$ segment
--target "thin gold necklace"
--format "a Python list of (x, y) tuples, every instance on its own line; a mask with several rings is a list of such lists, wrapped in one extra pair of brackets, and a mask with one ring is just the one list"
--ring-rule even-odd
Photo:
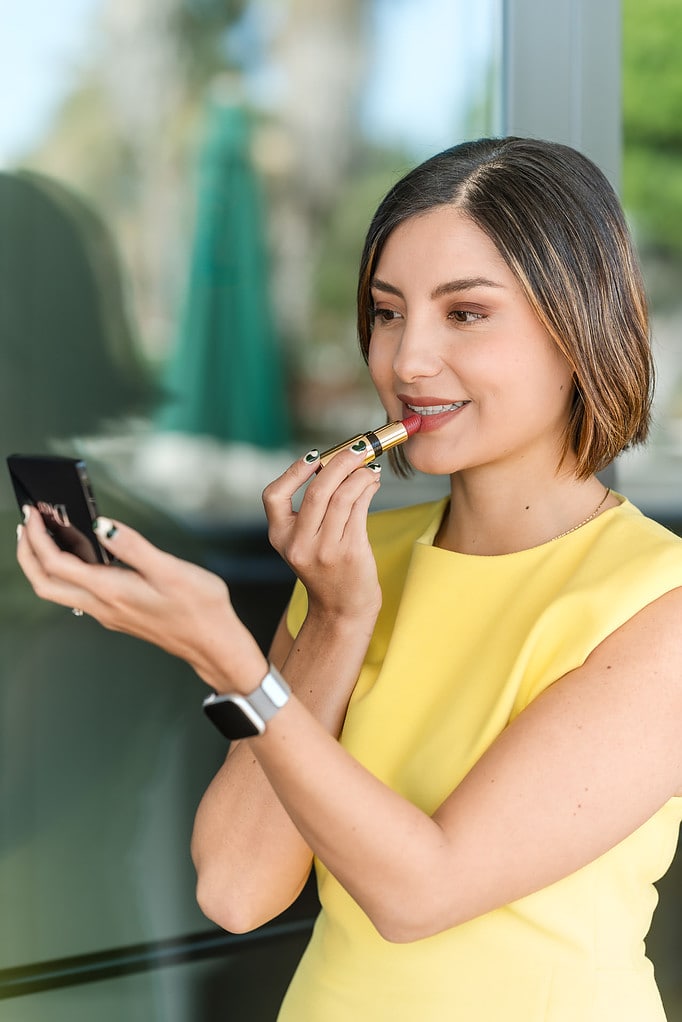
[(549, 542), (553, 542), (562, 538), (576, 531), (594, 519), (597, 515), (611, 493), (611, 489), (607, 488), (598, 505), (591, 514), (576, 525), (554, 537)]

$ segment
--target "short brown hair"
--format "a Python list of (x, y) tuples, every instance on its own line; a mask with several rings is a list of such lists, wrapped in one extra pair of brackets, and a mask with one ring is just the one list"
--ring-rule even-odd
[[(361, 259), (358, 292), (358, 332), (362, 353), (367, 361), (372, 331), (371, 281), (383, 246), (394, 229), (403, 221), (444, 204), (458, 208), (491, 238), (519, 282), (536, 315), (569, 362), (574, 374), (573, 404), (563, 450), (576, 452), (578, 477), (587, 477), (603, 468), (628, 446), (644, 442), (648, 433), (654, 378), (646, 298), (640, 270), (620, 202), (606, 177), (591, 160), (568, 146), (541, 140), (509, 137), (468, 142), (448, 149), (427, 160), (398, 181), (381, 202), (369, 228)], [(410, 467), (402, 451), (397, 451), (394, 465), (402, 475)]]

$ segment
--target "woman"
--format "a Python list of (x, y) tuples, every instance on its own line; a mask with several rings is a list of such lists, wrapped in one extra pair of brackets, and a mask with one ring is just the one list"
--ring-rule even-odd
[[(421, 414), (421, 428), (405, 446), (414, 468), (451, 477), (448, 500), (367, 516), (380, 473), (357, 468), (363, 452), (344, 451), (320, 471), (317, 451), (296, 462), (263, 494), (273, 543), (302, 579), (270, 649), (273, 671), (234, 614), (221, 580), (156, 550), (131, 529), (101, 519), (96, 530), (111, 551), (136, 571), (89, 568), (54, 549), (34, 513), (20, 530), (19, 560), (38, 594), (156, 643), (187, 660), (216, 692), (250, 696), (265, 722), (262, 735), (235, 744), (199, 807), (193, 841), (200, 904), (209, 916), (231, 931), (249, 930), (280, 912), (298, 895), (315, 860), (323, 912), (279, 1014), (282, 1022), (518, 1019), (523, 1022), (652, 1022), (665, 1018), (643, 944), (655, 900), (652, 884), (671, 863), (682, 813), (682, 635), (682, 541), (642, 515), (594, 475), (627, 445), (645, 440), (650, 406), (651, 361), (642, 284), (618, 202), (603, 175), (578, 152), (552, 143), (511, 138), (460, 145), (427, 161), (396, 185), (378, 208), (362, 254), (358, 329), (370, 372), (389, 419)], [(307, 482), (299, 512), (292, 511), (292, 496)]]

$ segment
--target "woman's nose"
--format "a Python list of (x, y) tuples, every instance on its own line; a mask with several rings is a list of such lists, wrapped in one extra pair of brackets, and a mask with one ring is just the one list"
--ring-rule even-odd
[(411, 325), (406, 324), (401, 336), (400, 342), (394, 354), (393, 363), (393, 369), (397, 378), (406, 383), (422, 377), (432, 377), (438, 374), (442, 365), (435, 341), (430, 339), (427, 327), (415, 323)]

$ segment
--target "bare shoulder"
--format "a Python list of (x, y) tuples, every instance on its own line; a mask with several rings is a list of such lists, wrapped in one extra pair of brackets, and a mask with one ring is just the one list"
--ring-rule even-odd
[[(583, 665), (556, 682), (543, 696), (551, 703), (554, 699), (581, 708), (586, 716), (594, 719), (603, 735), (616, 741), (615, 724), (632, 735), (646, 728), (649, 737), (641, 746), (653, 743), (650, 752), (654, 756), (665, 748), (681, 747), (682, 715), (682, 587), (677, 587), (651, 601), (606, 637), (589, 655)], [(678, 782), (682, 786), (682, 762)]]
[[(628, 778), (621, 795), (629, 797), (631, 807), (637, 804), (636, 791), (642, 798), (643, 819), (668, 798), (682, 791), (682, 587), (677, 587), (651, 601), (605, 638), (590, 654), (583, 665), (557, 681), (521, 714), (518, 722), (525, 738), (540, 732), (554, 732), (555, 749), (563, 748), (564, 754), (575, 763), (583, 759), (593, 772), (620, 773), (621, 779)], [(559, 771), (564, 769), (559, 756), (557, 763)]]
[(671, 682), (676, 680), (682, 690), (682, 586), (671, 590), (649, 603), (630, 618), (597, 646), (586, 662), (586, 666), (602, 670), (620, 668), (630, 675), (634, 661), (638, 666), (647, 666), (647, 674), (671, 671)]
[[(620, 711), (634, 719), (642, 729), (647, 727), (661, 738), (661, 754), (667, 748), (672, 753), (682, 734), (682, 587), (677, 587), (649, 603), (604, 640), (592, 653), (578, 675), (604, 689), (609, 705), (618, 706)], [(678, 777), (673, 794), (682, 795), (682, 764), (677, 764)]]

